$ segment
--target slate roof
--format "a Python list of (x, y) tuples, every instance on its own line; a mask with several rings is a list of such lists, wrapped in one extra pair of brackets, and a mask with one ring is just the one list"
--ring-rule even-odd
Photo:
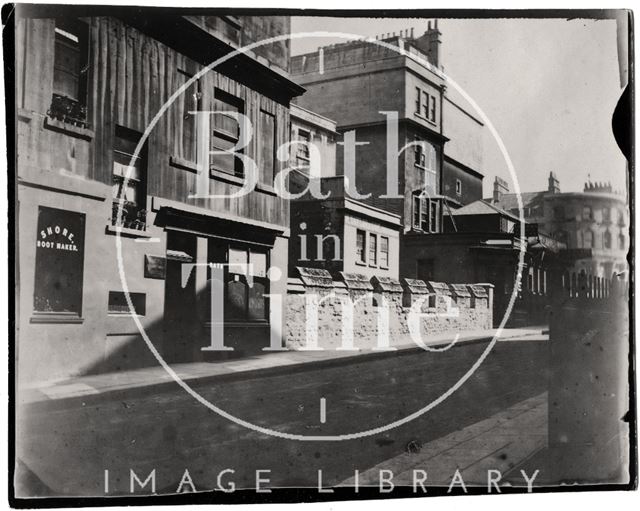
[(501, 214), (519, 222), (519, 218), (495, 205), (483, 200), (478, 200), (451, 212), (452, 216), (480, 215), (490, 215)]
[[(532, 207), (542, 204), (544, 197), (550, 192), (544, 191), (539, 191), (537, 192), (525, 192), (520, 194), (521, 198), (522, 198), (523, 208)], [(505, 194), (502, 194), (500, 201), (494, 205), (507, 211), (518, 208), (518, 194), (512, 193)]]

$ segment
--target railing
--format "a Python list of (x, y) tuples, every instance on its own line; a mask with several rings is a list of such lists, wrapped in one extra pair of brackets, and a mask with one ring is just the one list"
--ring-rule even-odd
[(559, 289), (563, 296), (572, 298), (605, 299), (611, 297), (619, 297), (624, 295), (628, 289), (628, 284), (623, 278), (615, 276), (610, 279), (594, 276), (583, 271), (579, 273), (573, 272), (564, 272), (561, 276)]

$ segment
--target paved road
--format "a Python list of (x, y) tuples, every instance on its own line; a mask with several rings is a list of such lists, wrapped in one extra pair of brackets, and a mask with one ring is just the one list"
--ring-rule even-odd
[[(128, 493), (130, 468), (143, 479), (155, 468), (158, 493), (175, 491), (187, 468), (198, 490), (214, 488), (219, 471), (230, 468), (236, 472), (225, 476), (225, 481), (233, 480), (238, 487), (255, 488), (255, 470), (270, 469), (270, 486), (317, 486), (317, 470), (322, 468), (325, 485), (337, 484), (353, 475), (354, 469), (364, 470), (402, 453), (413, 439), (423, 444), (487, 418), (508, 407), (546, 391), (548, 342), (500, 342), (472, 378), (446, 401), (411, 423), (371, 437), (339, 442), (301, 442), (276, 438), (241, 427), (205, 408), (179, 388), (145, 396), (123, 394), (117, 399), (91, 399), (32, 405), (18, 411), (17, 450), (21, 465), (30, 475), (20, 477), (17, 491), (30, 494), (103, 495), (104, 468), (110, 471), (110, 494)], [(442, 394), (468, 370), (486, 346), (486, 342), (457, 346), (444, 353), (421, 352), (291, 374), (218, 383), (197, 389), (202, 395), (224, 410), (256, 424), (289, 433), (308, 435), (334, 435), (351, 433), (381, 426), (410, 414)], [(326, 398), (326, 423), (320, 422), (320, 399)]]

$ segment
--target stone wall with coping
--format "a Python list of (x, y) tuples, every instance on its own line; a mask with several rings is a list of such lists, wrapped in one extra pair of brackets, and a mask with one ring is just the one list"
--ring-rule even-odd
[[(412, 343), (411, 330), (420, 332), (421, 338), (427, 342), (430, 336), (449, 332), (455, 334), (463, 331), (492, 329), (492, 312), (493, 286), (489, 284), (451, 284), (410, 279), (397, 280), (387, 277), (375, 277), (368, 279), (361, 275), (341, 272), (332, 276), (327, 270), (298, 267), (296, 277), (289, 279), (285, 316), (285, 342), (288, 349), (297, 350), (316, 346), (325, 349), (335, 349), (342, 346), (344, 334), (353, 339), (353, 348), (365, 350)], [(379, 332), (388, 332), (379, 339)]]

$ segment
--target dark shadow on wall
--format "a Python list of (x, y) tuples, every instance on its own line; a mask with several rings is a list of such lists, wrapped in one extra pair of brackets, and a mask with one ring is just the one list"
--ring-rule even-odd
[[(188, 305), (197, 308), (182, 316), (161, 317), (145, 327), (146, 335), (154, 347), (168, 364), (194, 362), (211, 362), (255, 355), (262, 352), (262, 348), (269, 346), (270, 336), (270, 326), (265, 323), (230, 323), (224, 325), (224, 346), (233, 348), (233, 351), (205, 351), (201, 349), (211, 344), (210, 324), (204, 314), (208, 307), (209, 289), (205, 289), (196, 296), (194, 301)], [(121, 346), (108, 353), (105, 357), (85, 369), (80, 375), (88, 375), (111, 372), (116, 372), (160, 365), (147, 345), (141, 334), (127, 336)], [(227, 304), (230, 317), (238, 316), (239, 312), (235, 306)]]

